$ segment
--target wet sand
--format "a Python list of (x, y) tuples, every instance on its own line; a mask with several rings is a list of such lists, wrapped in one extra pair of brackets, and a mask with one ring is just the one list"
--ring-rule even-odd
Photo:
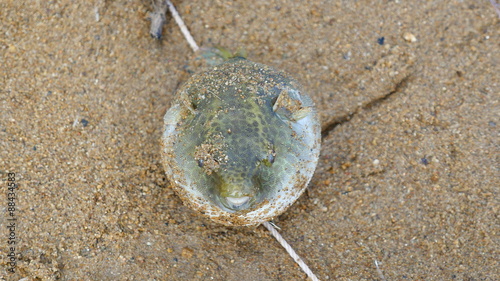
[[(218, 1), (173, 1), (200, 46), (220, 45), (232, 49), (245, 48), (251, 60), (285, 70), (299, 80), (315, 101), (322, 119), (323, 141), (319, 165), (306, 193), (284, 214), (274, 220), (283, 235), (321, 280), (499, 280), (499, 232), (500, 20), (488, 1), (350, 1), (336, 2), (312, 0), (299, 4), (294, 1), (240, 1), (225, 3)], [(306, 280), (306, 276), (263, 227), (227, 227), (214, 223), (184, 206), (165, 178), (160, 155), (163, 117), (177, 88), (195, 70), (190, 65), (195, 57), (172, 19), (168, 16), (162, 41), (156, 41), (149, 36), (149, 1), (63, 1), (0, 2), (0, 169), (2, 196), (0, 277), (9, 280), (109, 280)], [(8, 173), (15, 173), (15, 243), (16, 267), (8, 263), (9, 246)]]

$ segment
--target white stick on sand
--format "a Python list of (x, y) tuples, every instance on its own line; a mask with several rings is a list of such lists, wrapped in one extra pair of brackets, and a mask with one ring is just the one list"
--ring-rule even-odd
[(170, 0), (166, 0), (166, 1), (168, 8), (184, 36), (188, 42), (188, 43), (194, 52), (198, 52), (199, 48), (193, 37), (191, 35), (187, 27), (178, 13), (174, 6)]
[(319, 281), (319, 280), (316, 276), (305, 263), (296, 253), (293, 249), (279, 233), (272, 225), (272, 224), (268, 222), (265, 222), (261, 224), (268, 229), (275, 238), (285, 249), (294, 260), (301, 268), (311, 280), (315, 281)]

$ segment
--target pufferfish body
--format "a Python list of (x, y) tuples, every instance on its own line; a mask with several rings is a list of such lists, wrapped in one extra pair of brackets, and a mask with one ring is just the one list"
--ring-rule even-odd
[(163, 136), (163, 159), (168, 179), (184, 203), (215, 221), (227, 225), (258, 225), (284, 212), (304, 191), (314, 172), (318, 160), (320, 147), (320, 126), (313, 102), (301, 89), (300, 85), (286, 74), (270, 67), (240, 58), (234, 58), (207, 71), (193, 76), (180, 88), (172, 105), (165, 115), (165, 130)]

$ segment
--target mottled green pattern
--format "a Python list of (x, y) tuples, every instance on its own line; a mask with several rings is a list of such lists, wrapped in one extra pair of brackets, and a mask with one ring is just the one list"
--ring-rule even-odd
[[(189, 175), (199, 186), (198, 190), (226, 211), (235, 211), (224, 202), (224, 197), (236, 197), (249, 196), (254, 199), (240, 209), (251, 208), (264, 200), (273, 193), (284, 173), (290, 172), (297, 160), (297, 153), (300, 149), (300, 142), (289, 124), (273, 110), (273, 105), (284, 89), (297, 88), (296, 82), (291, 81), (280, 73), (265, 66), (253, 63), (243, 59), (233, 59), (219, 66), (215, 70), (193, 77), (182, 89), (180, 94), (184, 108), (182, 121), (176, 129), (179, 133), (174, 149), (177, 153), (179, 166), (183, 166)], [(205, 150), (205, 158), (201, 157), (199, 152), (202, 145)], [(204, 165), (208, 162), (218, 164), (208, 168)]]

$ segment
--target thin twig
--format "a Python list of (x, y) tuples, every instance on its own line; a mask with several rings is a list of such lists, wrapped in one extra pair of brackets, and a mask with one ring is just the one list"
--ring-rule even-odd
[(261, 224), (268, 229), (275, 238), (285, 249), (288, 253), (301, 268), (311, 280), (315, 281), (319, 281), (319, 280), (316, 276), (305, 263), (296, 253), (293, 249), (279, 233), (269, 222), (265, 222)]
[(184, 36), (190, 46), (194, 52), (198, 52), (199, 48), (193, 37), (191, 35), (187, 27), (178, 13), (174, 6), (170, 0), (166, 0), (166, 5), (167, 3), (168, 8)]
[(376, 260), (374, 260), (374, 261), (376, 268), (378, 274), (382, 281), (386, 281), (385, 275), (384, 277), (382, 270), (379, 267), (379, 262)]
[(492, 4), (496, 11), (500, 19), (500, 4), (496, 3), (496, 1), (494, 0), (490, 0), (491, 5)]

